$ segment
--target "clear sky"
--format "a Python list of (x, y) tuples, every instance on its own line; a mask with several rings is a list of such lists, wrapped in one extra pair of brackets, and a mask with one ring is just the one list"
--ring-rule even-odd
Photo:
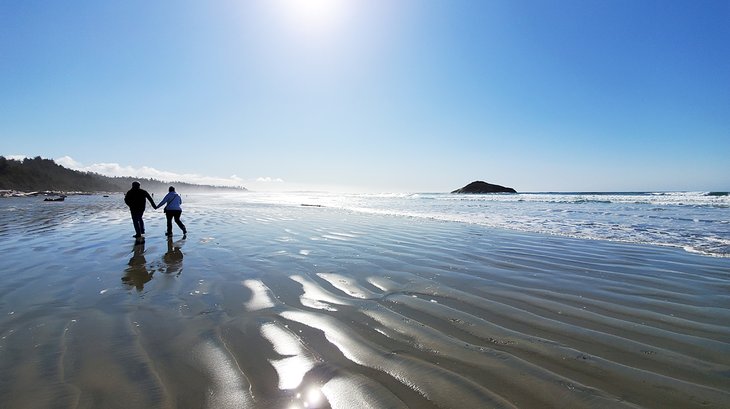
[(356, 191), (446, 192), (478, 179), (509, 186), (521, 191), (730, 190), (730, 0), (611, 0), (475, 0), (186, 0), (62, 1), (0, 0), (0, 155), (28, 155), (56, 159), (69, 166), (131, 176), (165, 175), (197, 180), (239, 183), (254, 190), (329, 189)]

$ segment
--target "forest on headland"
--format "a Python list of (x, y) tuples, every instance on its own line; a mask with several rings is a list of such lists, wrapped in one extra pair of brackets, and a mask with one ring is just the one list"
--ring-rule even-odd
[(106, 192), (125, 192), (130, 189), (132, 181), (139, 181), (144, 189), (151, 191), (166, 191), (170, 185), (175, 185), (178, 191), (197, 192), (226, 190), (233, 191), (246, 191), (244, 187), (233, 187), (201, 185), (175, 181), (162, 181), (151, 179), (128, 177), (109, 177), (91, 172), (83, 172), (69, 169), (57, 164), (52, 160), (39, 157), (18, 160), (10, 159), (0, 156), (0, 190), (27, 192), (78, 192), (83, 193)]

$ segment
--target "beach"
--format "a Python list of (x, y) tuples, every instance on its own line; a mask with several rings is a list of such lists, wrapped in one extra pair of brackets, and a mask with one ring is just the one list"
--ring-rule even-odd
[(677, 246), (661, 246), (507, 230), (477, 223), (332, 207), (328, 202), (298, 198), (280, 205), (213, 195), (184, 196), (184, 200), (182, 218), (190, 233), (184, 238), (178, 229), (170, 240), (164, 236), (165, 222), (162, 211), (146, 211), (146, 241), (134, 242), (132, 224), (121, 195), (69, 196), (64, 202), (44, 203), (37, 197), (0, 199), (0, 408), (672, 408), (730, 408), (730, 258), (688, 252)]

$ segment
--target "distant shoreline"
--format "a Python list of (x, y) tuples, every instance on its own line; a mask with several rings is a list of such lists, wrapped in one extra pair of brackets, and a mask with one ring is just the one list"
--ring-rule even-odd
[(52, 196), (68, 196), (91, 195), (117, 194), (120, 192), (94, 192), (72, 191), (57, 191), (53, 190), (35, 191), (30, 191), (4, 190), (0, 190), (0, 198), (23, 197)]
[(57, 164), (52, 160), (37, 157), (32, 159), (28, 158), (21, 161), (10, 159), (0, 156), (0, 192), (0, 196), (32, 196), (48, 192), (52, 194), (61, 193), (68, 195), (73, 194), (86, 194), (116, 192), (126, 192), (134, 181), (139, 181), (146, 190), (167, 190), (170, 184), (188, 192), (201, 191), (246, 191), (246, 187), (238, 186), (225, 186), (203, 185), (178, 181), (165, 181), (127, 176), (123, 177), (111, 177), (89, 172), (82, 172), (66, 168)]

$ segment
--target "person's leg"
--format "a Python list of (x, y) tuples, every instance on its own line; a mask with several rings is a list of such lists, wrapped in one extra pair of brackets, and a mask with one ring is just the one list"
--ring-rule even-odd
[(176, 223), (180, 228), (183, 232), (183, 234), (186, 234), (186, 228), (184, 224), (182, 223), (180, 219), (182, 211), (176, 211), (174, 215), (174, 218)]
[(139, 218), (138, 222), (139, 224), (140, 232), (143, 236), (145, 233), (145, 228), (143, 218), (143, 213), (145, 212), (141, 212), (139, 214)]
[(135, 212), (131, 212), (131, 216), (136, 235), (137, 236), (141, 236), (142, 232), (141, 221), (142, 220), (141, 213)]
[(167, 224), (167, 230), (166, 234), (168, 235), (172, 235), (172, 223), (173, 215), (171, 211), (167, 211), (165, 212)]

